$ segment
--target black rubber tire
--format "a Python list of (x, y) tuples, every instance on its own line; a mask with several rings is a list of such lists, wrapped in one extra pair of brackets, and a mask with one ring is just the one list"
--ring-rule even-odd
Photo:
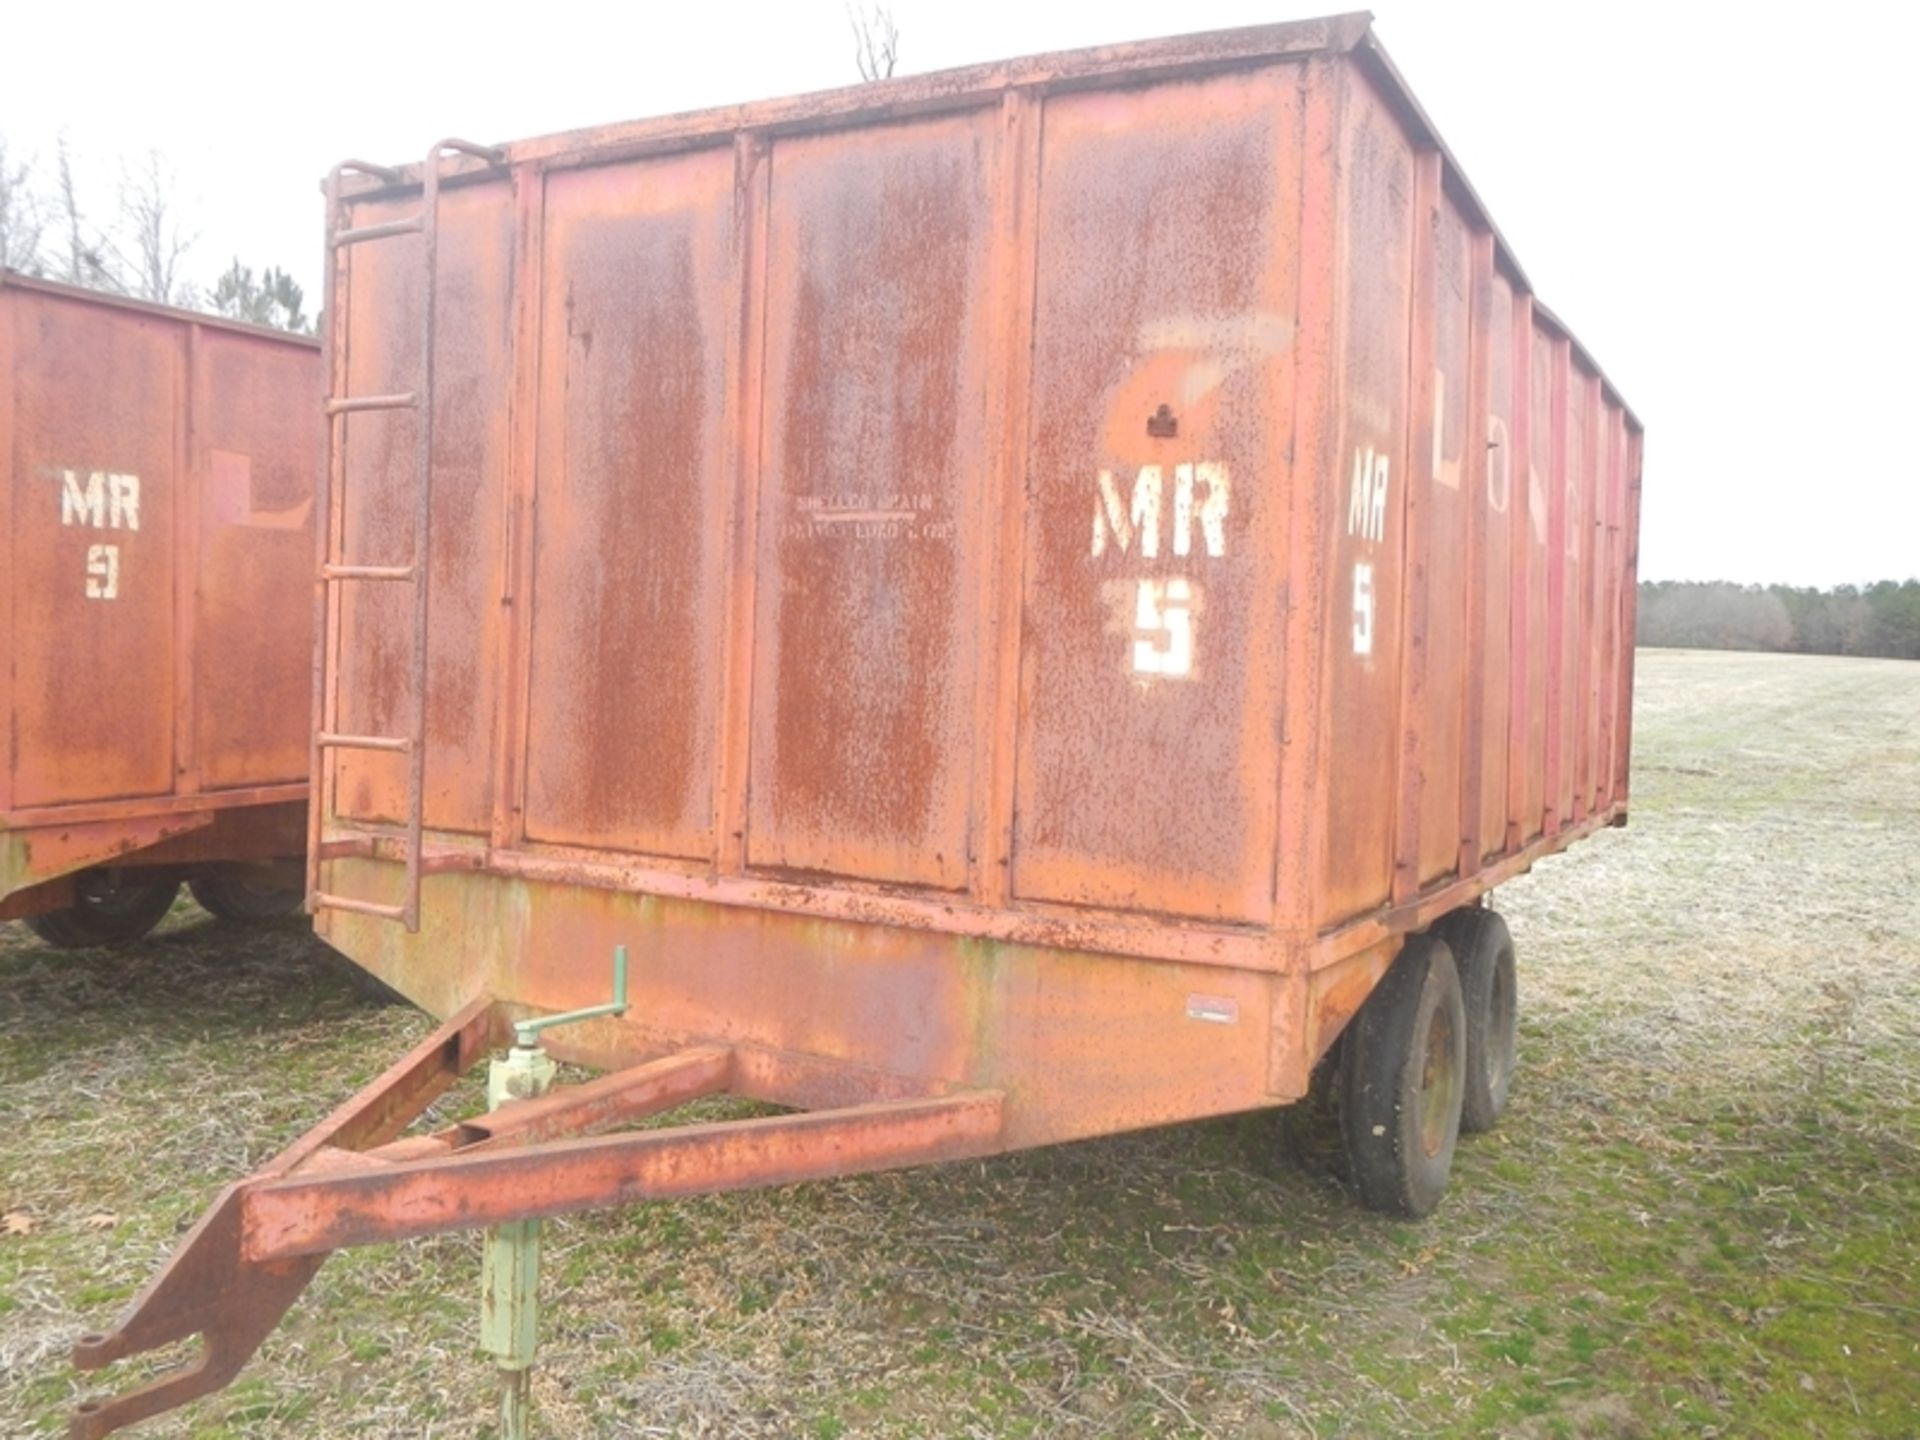
[(300, 890), (272, 887), (255, 882), (239, 875), (212, 874), (193, 877), (186, 883), (194, 899), (204, 909), (219, 919), (237, 922), (263, 921), (282, 917), (299, 909), (304, 898)]
[(1351, 1180), (1340, 1119), (1340, 1106), (1346, 1035), (1342, 1033), (1312, 1069), (1307, 1095), (1280, 1110), (1278, 1141), (1282, 1157), (1304, 1172), (1331, 1178), (1345, 1184)]
[(1434, 927), (1451, 948), (1460, 980), (1466, 1016), (1466, 1071), (1461, 1128), (1468, 1133), (1484, 1133), (1493, 1129), (1507, 1106), (1517, 1060), (1517, 994), (1515, 954), (1507, 925), (1499, 914), (1483, 907), (1454, 911)]
[(1445, 941), (1431, 934), (1409, 936), (1391, 967), (1356, 1016), (1347, 1035), (1341, 1115), (1352, 1185), (1362, 1204), (1377, 1211), (1414, 1219), (1430, 1214), (1444, 1196), (1458, 1135), (1465, 1064), (1465, 1012), (1457, 971)]
[(152, 930), (169, 911), (180, 886), (176, 879), (116, 882), (100, 871), (78, 877), (75, 902), (63, 909), (25, 917), (25, 923), (43, 942), (56, 949), (77, 949), (119, 944), (137, 940)]

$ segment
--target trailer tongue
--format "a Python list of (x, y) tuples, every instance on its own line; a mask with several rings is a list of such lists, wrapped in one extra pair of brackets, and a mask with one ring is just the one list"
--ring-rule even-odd
[(929, 1093), (840, 1108), (621, 1133), (620, 1128), (714, 1094), (776, 1100), (793, 1089), (779, 1058), (762, 1055), (743, 1063), (728, 1046), (702, 1046), (497, 1108), (425, 1136), (396, 1138), (444, 1091), (513, 1030), (505, 1010), (484, 999), (464, 1008), (374, 1081), (248, 1179), (228, 1186), (112, 1332), (82, 1336), (72, 1351), (75, 1367), (88, 1371), (198, 1335), (204, 1348), (196, 1364), (122, 1395), (77, 1406), (69, 1432), (74, 1440), (92, 1440), (230, 1384), (335, 1250), (435, 1233), (494, 1226), (619, 1204), (737, 1190), (985, 1155), (1000, 1149), (1001, 1097), (992, 1092)]

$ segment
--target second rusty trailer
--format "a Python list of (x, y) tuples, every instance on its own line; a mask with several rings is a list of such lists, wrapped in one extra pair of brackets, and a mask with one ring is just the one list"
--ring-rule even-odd
[[(1512, 1076), (1513, 946), (1483, 898), (1494, 885), (1626, 813), (1640, 426), (1589, 357), (1543, 306), (1361, 15), (1057, 55), (508, 145), (441, 144), (423, 167), (344, 166), (330, 188), (330, 469), (320, 558), (311, 899), (324, 937), (447, 1024), (261, 1174), (233, 1186), (118, 1331), (82, 1341), (88, 1367), (200, 1330), (207, 1368), (81, 1417), (87, 1435), (225, 1382), (333, 1248), (616, 1203), (1000, 1151), (1298, 1100), (1337, 1041), (1344, 1128), (1363, 1199), (1410, 1214), (1437, 1201), (1458, 1127), (1492, 1124)], [(429, 1099), (512, 1029), (586, 1006), (590, 1017), (514, 1054), (552, 1053), (613, 1072), (429, 1136), (395, 1138)], [(799, 1112), (720, 1125), (598, 1133), (722, 1089)], [(632, 957), (625, 1008), (599, 1006), (613, 949)]]
[(0, 701), (5, 753), (0, 769), (0, 919), (23, 917), (49, 942), (66, 946), (132, 939), (159, 921), (184, 878), (207, 907), (237, 919), (287, 911), (297, 904), (307, 796), (306, 724), (311, 617), (304, 580), (316, 490), (320, 351), (312, 339), (0, 271)]

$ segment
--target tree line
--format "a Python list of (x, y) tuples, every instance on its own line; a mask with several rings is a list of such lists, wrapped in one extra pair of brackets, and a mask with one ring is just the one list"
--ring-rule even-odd
[(284, 271), (271, 266), (258, 273), (235, 257), (209, 288), (194, 284), (187, 271), (198, 235), (186, 229), (174, 201), (176, 175), (155, 150), (136, 163), (122, 164), (117, 188), (103, 206), (92, 188), (85, 189), (65, 140), (58, 145), (50, 168), (16, 155), (0, 135), (0, 269), (183, 308), (202, 310), (240, 321), (305, 334), (314, 334), (315, 324), (305, 311), (303, 289)]
[(1642, 646), (1728, 649), (1920, 659), (1920, 578), (1822, 589), (1781, 585), (1740, 585), (1727, 582), (1644, 581), (1639, 585), (1637, 641)]

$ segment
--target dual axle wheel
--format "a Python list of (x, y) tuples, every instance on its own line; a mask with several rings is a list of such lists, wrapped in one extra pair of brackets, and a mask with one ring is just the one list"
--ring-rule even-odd
[(1505, 1108), (1514, 1071), (1517, 1000), (1513, 946), (1500, 915), (1477, 908), (1453, 912), (1426, 933), (1409, 936), (1395, 962), (1367, 1000), (1315, 1078), (1321, 1092), (1305, 1103), (1334, 1111), (1346, 1176), (1363, 1204), (1378, 1211), (1416, 1218), (1433, 1212), (1445, 1191), (1458, 1134), (1489, 1131)]
[[(25, 924), (48, 945), (60, 950), (126, 943), (146, 935), (166, 916), (179, 890), (178, 878), (141, 878), (138, 872), (92, 871), (77, 877), (73, 902), (65, 908), (27, 917)], [(218, 919), (233, 921), (265, 920), (289, 913), (300, 904), (300, 892), (276, 888), (236, 874), (210, 873), (193, 876), (186, 882), (196, 901)]]

